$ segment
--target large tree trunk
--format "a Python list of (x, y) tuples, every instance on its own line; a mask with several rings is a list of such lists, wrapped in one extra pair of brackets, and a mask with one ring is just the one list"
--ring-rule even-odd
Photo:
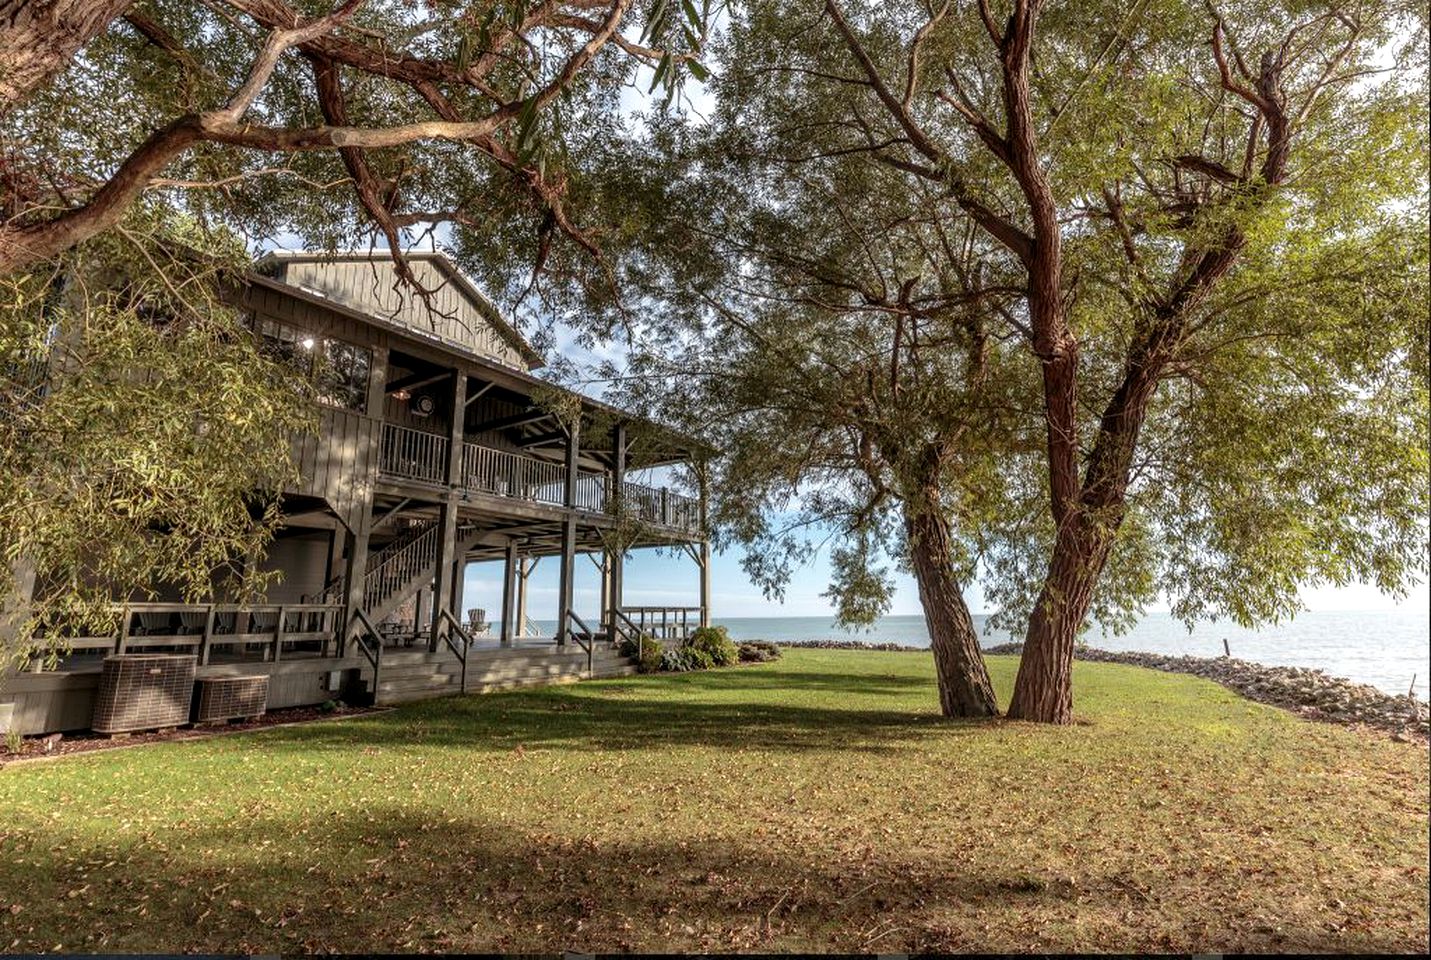
[(63, 69), (83, 46), (106, 29), (109, 24), (132, 4), (134, 0), (0, 0), (0, 111), (20, 100)]
[(1029, 622), (1008, 713), (1009, 718), (1056, 724), (1072, 723), (1072, 666), (1076, 638), (1088, 614), (1094, 589), (1106, 562), (1113, 533), (1096, 531), (1081, 522), (1072, 522), (1056, 542), (1049, 570)]
[(977, 633), (953, 571), (948, 522), (936, 510), (907, 505), (905, 511), (905, 522), (911, 556), (933, 651), (942, 713), (950, 717), (989, 717), (998, 715), (997, 703), (978, 643)]

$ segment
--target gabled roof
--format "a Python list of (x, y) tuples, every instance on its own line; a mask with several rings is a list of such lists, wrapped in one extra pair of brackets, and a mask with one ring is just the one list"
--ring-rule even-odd
[[(650, 451), (639, 463), (641, 467), (666, 465), (695, 457), (712, 456), (717, 452), (704, 442), (641, 415), (632, 413), (466, 348), (444, 342), (437, 347), (444, 353), (459, 357), (482, 379), (529, 398), (539, 391), (555, 391), (575, 397), (580, 403), (584, 414), (597, 415), (644, 427), (653, 439), (660, 438), (666, 449)], [(246, 276), (247, 285), (277, 292), (311, 306), (382, 329), (406, 350), (415, 352), (433, 348), (432, 341), (411, 328), (302, 288), (260, 274), (255, 271)]]
[[(531, 367), (545, 366), (545, 359), (501, 312), (497, 307), (455, 264), (447, 254), (440, 250), (412, 250), (402, 254), (406, 260), (429, 263), (441, 272), (510, 345), (516, 350)], [(262, 272), (265, 266), (272, 264), (291, 263), (379, 262), (389, 260), (388, 251), (375, 249), (371, 251), (339, 251), (331, 252), (274, 250), (260, 257), (255, 264), (255, 270)]]

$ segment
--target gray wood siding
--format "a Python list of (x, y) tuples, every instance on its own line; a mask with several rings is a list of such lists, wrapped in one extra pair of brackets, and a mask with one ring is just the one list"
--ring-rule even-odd
[[(468, 406), (466, 414), (466, 426), (472, 426), (519, 413), (527, 409), (527, 404), (508, 401), (503, 399), (484, 395)], [(515, 451), (519, 449), (502, 431), (483, 431), (476, 433), (465, 433), (465, 440), (498, 449)]]
[(430, 304), (398, 284), (392, 262), (377, 258), (371, 261), (297, 262), (285, 263), (283, 281), (347, 306), (406, 327), (423, 336), (454, 344), (518, 369), (528, 368), (520, 353), (444, 271), (429, 261), (415, 260), (410, 263), (420, 285), (434, 292)]
[(325, 498), (337, 514), (352, 526), (352, 518), (368, 507), (372, 497), (372, 483), (379, 451), (381, 424), (379, 419), (336, 408), (321, 408), (317, 433), (296, 438), (294, 456), (303, 478), (295, 492)]
[(264, 600), (269, 603), (303, 603), (306, 597), (319, 593), (325, 584), (330, 540), (330, 531), (323, 530), (300, 536), (287, 536), (272, 543), (260, 566), (262, 571), (281, 571), (282, 577), (268, 588)]

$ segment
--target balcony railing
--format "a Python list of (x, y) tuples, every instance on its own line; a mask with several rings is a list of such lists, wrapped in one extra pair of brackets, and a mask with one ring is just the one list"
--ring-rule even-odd
[(381, 472), (388, 475), (434, 483), (446, 482), (449, 442), (446, 437), (385, 422), (383, 426), (380, 467)]
[(565, 503), (566, 471), (565, 466), (514, 453), (466, 442), (463, 453), (463, 484), (467, 489), (507, 497), (561, 506)]
[[(566, 466), (522, 454), (466, 442), (462, 451), (460, 484), (469, 491), (555, 506), (566, 506)], [(385, 423), (380, 468), (385, 475), (437, 483), (445, 483), (448, 443), (446, 437)], [(628, 481), (623, 484), (619, 510), (642, 522), (693, 532), (699, 531), (701, 522), (699, 502), (689, 496)], [(617, 513), (610, 477), (603, 473), (580, 471), (573, 499), (576, 509), (593, 513)]]

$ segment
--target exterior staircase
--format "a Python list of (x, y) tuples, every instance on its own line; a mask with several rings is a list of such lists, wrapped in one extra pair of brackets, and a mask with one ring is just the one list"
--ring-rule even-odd
[[(591, 678), (606, 678), (634, 675), (637, 671), (636, 664), (605, 643), (599, 644), (593, 649), (591, 674), (588, 678), (586, 652), (573, 645), (560, 653), (554, 646), (473, 649), (468, 653), (466, 693), (476, 693), (521, 686), (568, 682)], [(437, 651), (388, 649), (383, 651), (380, 676), (372, 697), (375, 704), (388, 705), (462, 694), (462, 664), (451, 651), (443, 647)]]
[[(401, 535), (369, 558), (368, 570), (364, 578), (363, 610), (375, 624), (381, 621), (434, 579), (440, 551), (441, 528), (437, 521), (423, 521), (414, 524)], [(466, 553), (481, 535), (482, 531), (474, 525), (464, 525), (457, 528), (457, 551), (459, 556)]]

